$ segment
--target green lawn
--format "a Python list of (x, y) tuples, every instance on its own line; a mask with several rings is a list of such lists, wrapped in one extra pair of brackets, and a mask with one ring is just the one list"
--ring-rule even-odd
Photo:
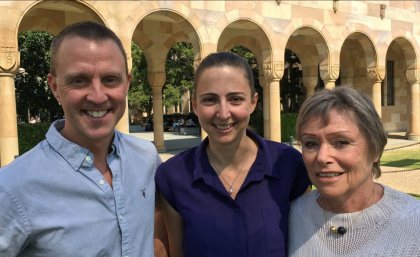
[(403, 168), (410, 169), (420, 169), (420, 150), (417, 146), (416, 148), (406, 148), (388, 151), (385, 151), (381, 159), (381, 165), (386, 166)]

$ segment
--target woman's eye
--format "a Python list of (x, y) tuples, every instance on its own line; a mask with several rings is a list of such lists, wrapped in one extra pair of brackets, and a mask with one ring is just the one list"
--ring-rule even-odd
[(214, 98), (210, 98), (211, 97), (207, 98), (203, 98), (201, 101), (203, 104), (208, 105), (214, 104), (216, 101), (216, 99)]
[(342, 148), (348, 145), (349, 143), (348, 141), (344, 140), (340, 140), (335, 143), (335, 144), (337, 148)]
[(305, 141), (307, 142), (303, 142), (303, 144), (302, 144), (304, 148), (309, 149), (313, 149), (317, 146), (316, 142), (312, 141)]
[(232, 104), (237, 105), (241, 104), (243, 102), (244, 98), (239, 96), (235, 96), (231, 98), (230, 101)]

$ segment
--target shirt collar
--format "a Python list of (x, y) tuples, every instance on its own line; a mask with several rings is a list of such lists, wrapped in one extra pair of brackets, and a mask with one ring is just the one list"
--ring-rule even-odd
[[(248, 136), (257, 142), (258, 146), (258, 150), (256, 159), (253, 164), (250, 171), (249, 175), (248, 175), (251, 180), (261, 180), (265, 176), (279, 177), (272, 171), (271, 166), (272, 161), (270, 158), (268, 148), (265, 140), (250, 130), (246, 129), (247, 136)], [(212, 177), (217, 176), (211, 167), (208, 158), (206, 151), (206, 146), (207, 148), (209, 141), (207, 136), (196, 149), (194, 154), (195, 156), (194, 161), (195, 163), (193, 173), (193, 181)]]
[[(93, 154), (89, 150), (74, 143), (68, 140), (61, 135), (60, 131), (64, 128), (65, 121), (64, 119), (58, 120), (52, 123), (46, 135), (46, 140), (49, 144), (76, 172), (83, 166), (93, 166)], [(116, 132), (111, 146), (109, 154), (119, 156), (120, 154), (119, 144), (121, 135)]]

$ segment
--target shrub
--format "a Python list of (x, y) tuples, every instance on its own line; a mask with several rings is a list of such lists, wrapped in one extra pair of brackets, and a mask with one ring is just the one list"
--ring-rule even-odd
[[(295, 126), (297, 117), (297, 113), (281, 113), (281, 141), (284, 142), (288, 142), (290, 141), (290, 137), (296, 138), (295, 133)], [(258, 134), (263, 137), (264, 135), (264, 123), (263, 114), (261, 113), (256, 113), (254, 112), (251, 116), (249, 127), (253, 130)]]
[(297, 117), (297, 113), (282, 113), (281, 116), (281, 141), (284, 142), (289, 142), (291, 136), (295, 139), (296, 137), (295, 132), (295, 128)]
[(45, 135), (47, 132), (50, 125), (50, 123), (42, 122), (40, 123), (30, 124), (28, 123), (18, 124), (18, 139), (19, 149), (20, 155), (21, 155), (26, 152), (32, 148), (40, 142), (45, 139)]

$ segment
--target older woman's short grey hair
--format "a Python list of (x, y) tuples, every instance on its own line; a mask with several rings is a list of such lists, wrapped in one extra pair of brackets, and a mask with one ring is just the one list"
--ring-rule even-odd
[[(352, 88), (341, 86), (330, 89), (324, 89), (315, 93), (306, 100), (301, 107), (298, 116), (296, 126), (296, 135), (298, 140), (301, 141), (301, 132), (304, 125), (310, 120), (315, 119), (319, 119), (323, 124), (327, 125), (329, 121), (329, 116), (332, 109), (353, 119), (366, 139), (368, 144), (368, 152), (370, 158), (381, 157), (387, 141), (386, 133), (383, 127), (381, 119), (376, 111), (374, 106), (370, 99), (365, 95)], [(376, 179), (381, 175), (380, 162), (374, 162), (373, 169), (373, 175)]]

